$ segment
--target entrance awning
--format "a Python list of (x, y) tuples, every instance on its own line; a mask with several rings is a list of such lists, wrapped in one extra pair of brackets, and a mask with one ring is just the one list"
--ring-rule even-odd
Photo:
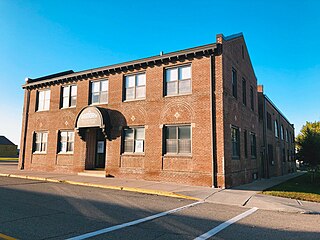
[(108, 131), (111, 127), (110, 124), (109, 115), (107, 109), (97, 107), (93, 106), (90, 106), (83, 108), (79, 113), (76, 119), (76, 122), (75, 127), (81, 139), (85, 140), (86, 130), (88, 128), (90, 128), (97, 127), (101, 129), (103, 134), (104, 134), (105, 138), (108, 138)]

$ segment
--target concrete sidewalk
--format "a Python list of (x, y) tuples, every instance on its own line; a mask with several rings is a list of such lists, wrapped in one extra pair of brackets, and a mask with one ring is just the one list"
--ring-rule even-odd
[(128, 191), (166, 196), (171, 197), (175, 197), (197, 201), (204, 201), (212, 203), (251, 207), (257, 207), (261, 209), (281, 211), (291, 212), (312, 213), (320, 214), (320, 204), (316, 203), (301, 201), (258, 194), (262, 191), (273, 186), (300, 175), (304, 173), (296, 173), (278, 177), (256, 181), (252, 183), (229, 189), (222, 189), (206, 187), (190, 186), (181, 184), (150, 181), (140, 180), (111, 178), (87, 176), (75, 174), (65, 174), (49, 172), (38, 172), (22, 170), (18, 170), (17, 163), (7, 162), (0, 162), (0, 176), (22, 178), (27, 179), (61, 183), (65, 183), (86, 186)]

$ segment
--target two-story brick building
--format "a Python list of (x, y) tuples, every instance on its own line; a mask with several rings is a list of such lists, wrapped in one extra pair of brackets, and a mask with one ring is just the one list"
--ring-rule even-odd
[[(285, 174), (284, 167), (280, 167), (281, 171), (274, 171), (265, 176), (262, 126), (263, 121), (259, 120), (257, 82), (242, 33), (226, 37), (219, 33), (215, 43), (128, 62), (78, 72), (68, 71), (34, 79), (28, 79), (23, 87), (25, 92), (21, 146), (19, 165), (20, 169), (89, 173), (97, 170), (108, 177), (133, 178), (220, 187), (228, 187), (250, 182), (254, 179), (266, 176)], [(283, 163), (275, 160), (275, 166)], [(276, 115), (278, 109), (272, 108)]]

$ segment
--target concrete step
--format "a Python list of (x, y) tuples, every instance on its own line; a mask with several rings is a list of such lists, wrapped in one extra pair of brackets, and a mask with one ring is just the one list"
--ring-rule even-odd
[(99, 177), (105, 178), (106, 177), (106, 173), (105, 170), (86, 170), (82, 172), (79, 172), (78, 175), (80, 176), (84, 176)]

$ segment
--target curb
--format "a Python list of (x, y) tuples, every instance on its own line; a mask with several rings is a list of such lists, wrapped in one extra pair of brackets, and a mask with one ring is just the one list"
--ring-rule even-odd
[(172, 192), (156, 190), (129, 187), (117, 186), (106, 185), (100, 184), (96, 184), (83, 182), (79, 182), (68, 180), (63, 180), (46, 178), (29, 176), (24, 175), (6, 174), (0, 173), (0, 177), (8, 177), (24, 179), (39, 181), (49, 182), (54, 183), (64, 183), (72, 185), (84, 186), (91, 187), (106, 189), (116, 190), (141, 193), (153, 195), (156, 195), (170, 197), (183, 199), (197, 201), (201, 201), (201, 199), (185, 195), (179, 194)]

